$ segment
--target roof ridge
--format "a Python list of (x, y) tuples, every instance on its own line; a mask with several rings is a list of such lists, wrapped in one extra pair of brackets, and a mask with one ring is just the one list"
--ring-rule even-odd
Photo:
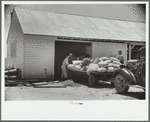
[(68, 13), (52, 12), (50, 12), (37, 10), (26, 9), (16, 8), (17, 9), (25, 10), (30, 11), (35, 11), (40, 12), (51, 13), (58, 14), (71, 15), (85, 17), (96, 18), (110, 20), (122, 21), (129, 22), (134, 22), (138, 23), (147, 24), (144, 22), (134, 21), (128, 20), (114, 19), (101, 17), (90, 16), (80, 15)]

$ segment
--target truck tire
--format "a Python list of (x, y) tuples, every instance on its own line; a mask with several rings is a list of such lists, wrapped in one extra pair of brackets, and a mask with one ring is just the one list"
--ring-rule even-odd
[(129, 87), (129, 86), (126, 85), (127, 81), (125, 77), (123, 75), (119, 74), (118, 73), (115, 77), (114, 86), (115, 84), (115, 89), (116, 89), (118, 93), (123, 94), (124, 94), (128, 91)]
[(97, 77), (92, 74), (91, 73), (88, 77), (88, 84), (89, 86), (93, 86), (96, 85), (97, 81)]

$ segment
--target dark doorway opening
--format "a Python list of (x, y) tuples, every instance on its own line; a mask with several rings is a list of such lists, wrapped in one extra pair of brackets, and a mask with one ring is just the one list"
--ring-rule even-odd
[(61, 67), (63, 60), (67, 57), (69, 53), (72, 53), (73, 55), (73, 60), (76, 60), (77, 58), (78, 57), (82, 55), (83, 55), (87, 54), (92, 55), (88, 53), (91, 52), (92, 48), (91, 50), (91, 43), (87, 43), (75, 42), (59, 41), (55, 41), (55, 61), (54, 76), (55, 80), (60, 79), (61, 77)]

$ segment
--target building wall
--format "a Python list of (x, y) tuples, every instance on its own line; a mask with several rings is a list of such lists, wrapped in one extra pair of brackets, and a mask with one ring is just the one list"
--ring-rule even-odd
[(7, 43), (8, 35), (11, 23), (11, 12), (15, 7), (15, 5), (12, 5), (6, 4), (4, 8), (5, 9), (4, 13), (5, 11), (4, 16), (5, 21), (4, 19), (5, 31), (5, 35), (4, 44), (5, 50), (4, 48), (5, 54), (4, 52), (6, 58), (7, 56)]
[(127, 48), (127, 44), (119, 43), (115, 43), (101, 42), (93, 42), (92, 45), (92, 56), (95, 57), (101, 57), (105, 56), (109, 57), (112, 56), (118, 58), (119, 54), (118, 56), (118, 50), (121, 50), (124, 57), (125, 64), (127, 61), (127, 52), (126, 54)]
[[(19, 21), (15, 13), (13, 14), (15, 15), (13, 15), (11, 24), (10, 29), (8, 34), (7, 45), (8, 43), (7, 51), (8, 65), (6, 66), (14, 66), (12, 67), (17, 68), (21, 69), (21, 70), (23, 74), (23, 65), (24, 53), (23, 49), (24, 50), (23, 42), (24, 38), (23, 36), (23, 32), (20, 25)], [(12, 56), (12, 51), (14, 51), (13, 54)]]
[(25, 53), (24, 64), (24, 78), (46, 78), (46, 74), (45, 70), (46, 68), (48, 78), (50, 78), (54, 76), (54, 58), (55, 44), (54, 37), (47, 38), (40, 36), (28, 36), (25, 40), (25, 45), (24, 43), (25, 48), (24, 53)]

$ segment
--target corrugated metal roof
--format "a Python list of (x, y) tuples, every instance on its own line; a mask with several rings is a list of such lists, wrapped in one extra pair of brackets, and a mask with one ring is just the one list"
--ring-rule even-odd
[(40, 11), (36, 11), (23, 9), (16, 9), (16, 12), (23, 30), (24, 34), (33, 34), (58, 36), (67, 37), (73, 37), (95, 39), (117, 40), (136, 41), (142, 41), (140, 42), (146, 41), (146, 24), (144, 23), (134, 22), (115, 20), (89, 17), (81, 16), (64, 14), (52, 13)]

